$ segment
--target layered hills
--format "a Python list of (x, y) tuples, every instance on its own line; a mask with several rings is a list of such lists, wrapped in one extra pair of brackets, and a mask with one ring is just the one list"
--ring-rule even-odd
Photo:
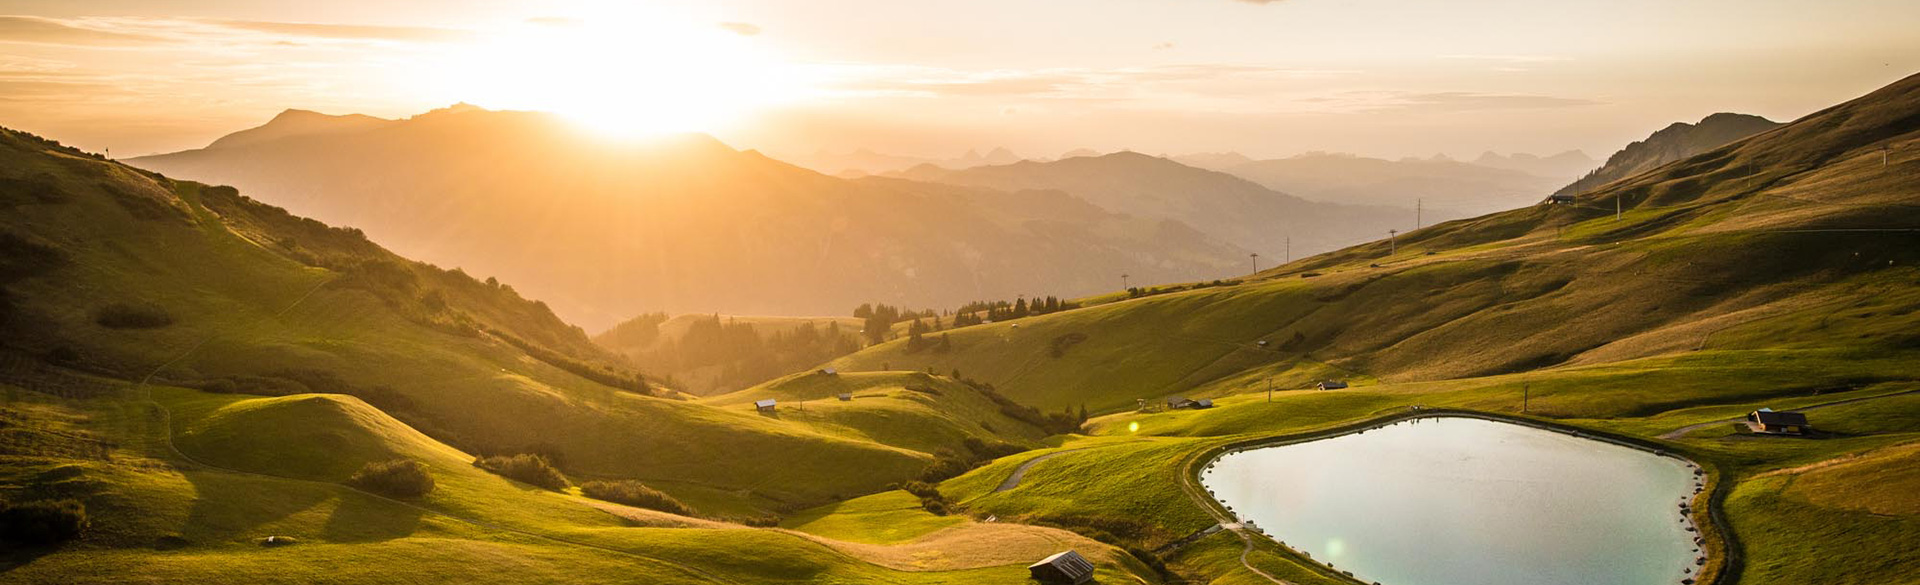
[(135, 164), (176, 176), (234, 185), (260, 199), (327, 223), (355, 227), (405, 255), (515, 283), (572, 322), (595, 330), (652, 311), (793, 315), (843, 314), (862, 301), (929, 308), (1024, 294), (1084, 294), (1109, 288), (1121, 272), (1152, 282), (1215, 278), (1243, 270), (1245, 250), (1186, 225), (1156, 217), (1127, 217), (1058, 191), (1015, 193), (888, 179), (847, 180), (829, 177), (695, 135), (635, 143), (599, 142), (549, 114), (492, 111), (467, 106), (445, 109), (394, 122), (290, 113), (200, 150), (136, 159)]

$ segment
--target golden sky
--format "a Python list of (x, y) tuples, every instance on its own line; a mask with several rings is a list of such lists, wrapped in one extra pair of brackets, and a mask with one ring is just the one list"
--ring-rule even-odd
[(1585, 150), (1597, 157), (1669, 123), (1732, 110), (1788, 121), (1920, 70), (1920, 2), (1897, 0), (1802, 2), (1771, 0), (1452, 0), (985, 0), (942, 2), (861, 0), (549, 1), (464, 0), (281, 2), (229, 0), (0, 0), (0, 123), (120, 157), (196, 147), (291, 108), (400, 118), (464, 100), (488, 108), (553, 110), (615, 135), (694, 130), (774, 154), (862, 148), (929, 157), (1005, 145), (1022, 154), (1050, 157), (1074, 148), (1172, 153), (1236, 150), (1259, 157), (1326, 149), (1382, 156)]

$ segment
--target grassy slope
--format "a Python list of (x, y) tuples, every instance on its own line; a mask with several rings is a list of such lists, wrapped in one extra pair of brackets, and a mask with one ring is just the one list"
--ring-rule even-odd
[[(1266, 272), (1264, 281), (1098, 305), (1091, 308), (952, 332), (955, 351), (942, 355), (908, 354), (897, 341), (835, 361), (845, 371), (878, 367), (953, 369), (994, 384), (1011, 397), (1043, 407), (1088, 405), (1110, 411), (1266, 366), (1282, 387), (1300, 387), (1321, 375), (1396, 381), (1444, 380), (1671, 355), (1704, 348), (1763, 350), (1851, 346), (1910, 349), (1920, 317), (1911, 311), (1913, 271), (1920, 257), (1913, 232), (1813, 232), (1804, 230), (1912, 227), (1920, 224), (1920, 190), (1910, 153), (1883, 170), (1877, 150), (1881, 144), (1910, 145), (1917, 136), (1913, 79), (1864, 100), (1602, 189), (1575, 206), (1542, 206), (1440, 225), (1401, 236), (1393, 253), (1383, 241), (1304, 260)], [(1051, 340), (1074, 332), (1089, 336), (1058, 359), (1049, 356)], [(1825, 313), (1851, 307), (1872, 318), (1837, 321)], [(1613, 220), (1615, 198), (1627, 212)]]
[[(930, 454), (945, 450), (964, 452), (961, 442), (968, 438), (1033, 446), (1046, 435), (1042, 430), (1002, 413), (997, 405), (977, 391), (946, 377), (913, 372), (864, 372), (835, 375), (807, 372), (788, 376), (748, 389), (707, 399), (702, 402), (732, 411), (754, 412), (753, 401), (772, 398), (780, 402), (777, 420), (786, 425), (855, 440), (872, 441)], [(836, 398), (839, 393), (851, 393), (852, 400), (843, 402)]]
[[(1754, 438), (1718, 422), (1761, 406), (1794, 407), (1900, 391), (1915, 385), (1920, 320), (1920, 233), (1882, 230), (1920, 227), (1919, 77), (1791, 125), (1615, 184), (1572, 206), (1529, 208), (1405, 234), (1391, 255), (1384, 241), (1300, 261), (1246, 284), (1110, 302), (1074, 311), (953, 331), (955, 351), (940, 356), (906, 354), (898, 343), (877, 346), (834, 363), (845, 372), (875, 367), (959, 369), (1020, 400), (1051, 407), (1085, 403), (1115, 414), (1094, 420), (1089, 432), (1116, 437), (1156, 437), (1156, 441), (1067, 454), (1038, 464), (1012, 492), (990, 492), (1027, 454), (1012, 457), (942, 484), (978, 514), (1016, 515), (1092, 527), (1124, 520), (1147, 523), (1130, 542), (1152, 546), (1211, 523), (1180, 489), (1174, 469), (1186, 454), (1236, 438), (1303, 432), (1427, 405), (1517, 413), (1525, 391), (1531, 415), (1651, 439), (1691, 424), (1707, 424), (1673, 443), (1726, 472), (1736, 485), (1725, 506), (1746, 557), (1740, 582), (1896, 582), (1920, 563), (1912, 548), (1893, 544), (1920, 539), (1909, 472), (1920, 435), (1920, 402), (1906, 395), (1812, 410), (1813, 422), (1835, 434), (1820, 440)], [(1167, 556), (1191, 577), (1239, 581), (1238, 544), (1210, 539)], [(1204, 411), (1131, 413), (1132, 402), (1172, 394), (1219, 397), (1220, 407)], [(1284, 554), (1257, 547), (1253, 562), (1283, 575), (1300, 575)], [(1330, 375), (1359, 381), (1354, 389), (1332, 392), (1294, 390)], [(1048, 355), (1048, 341), (1072, 331), (1089, 336), (1058, 359)], [(1895, 145), (1890, 167), (1880, 168), (1880, 144)], [(1280, 390), (1269, 404), (1263, 389), (1270, 378)], [(1613, 220), (1616, 197), (1625, 213)]]
[[(0, 458), (0, 477), (20, 495), (76, 497), (86, 502), (95, 526), (82, 541), (51, 551), (15, 551), (0, 582), (103, 579), (158, 583), (287, 581), (382, 582), (455, 578), (476, 582), (801, 582), (992, 583), (1019, 575), (1036, 542), (1010, 551), (957, 555), (931, 567), (903, 561), (927, 556), (926, 543), (869, 544), (713, 523), (636, 510), (602, 511), (613, 506), (513, 483), (470, 466), (470, 456), (432, 440), (355, 399), (322, 394), (266, 398), (217, 395), (179, 388), (154, 388), (153, 403), (171, 414), (176, 444), (185, 455), (219, 468), (197, 466), (166, 449), (162, 411), (143, 400), (145, 394), (125, 387), (90, 400), (60, 400), (10, 387), (6, 413), (36, 412), (31, 431), (45, 438), (41, 450), (8, 449)], [(343, 470), (397, 456), (426, 462), (438, 485), (434, 493), (409, 504), (372, 496), (336, 484)], [(122, 446), (107, 458), (55, 457), (57, 443), (83, 438), (111, 441)], [(1083, 539), (1075, 542), (1109, 562), (1108, 575), (1124, 580), (1134, 569), (1111, 552)], [(296, 538), (299, 545), (265, 549), (255, 542), (268, 535)], [(1075, 539), (1062, 531), (1041, 544)], [(932, 522), (965, 522), (914, 512)], [(935, 544), (933, 551), (966, 549)]]
[[(529, 340), (556, 339), (546, 348), (590, 364), (600, 356), (580, 332), (553, 319), (542, 306), (485, 284), (435, 286), (451, 308), (439, 314), (423, 314), (418, 302), (432, 284), (401, 292), (357, 285), (355, 273), (303, 263), (312, 256), (351, 255), (353, 261), (383, 260), (407, 267), (429, 284), (448, 273), (403, 261), (354, 236), (282, 215), (219, 189), (161, 179), (7, 133), (8, 177), (50, 176), (65, 196), (57, 202), (11, 200), (2, 228), (59, 254), (58, 265), (7, 285), (10, 305), (20, 314), (7, 320), (10, 347), (29, 354), (44, 354), (57, 346), (78, 349), (85, 366), (133, 378), (203, 342), (198, 350), (160, 373), (173, 380), (278, 375), (286, 370), (323, 371), (360, 390), (384, 387), (400, 398), (379, 406), (434, 437), (480, 452), (559, 451), (569, 472), (582, 476), (675, 480), (665, 487), (724, 508), (769, 508), (867, 493), (917, 474), (931, 457), (912, 451), (701, 404), (636, 396), (569, 373), (488, 335), (461, 332), (458, 323), (475, 323)], [(155, 304), (171, 315), (174, 324), (156, 329), (110, 329), (93, 324), (93, 312), (111, 303)], [(127, 197), (171, 211), (146, 219), (130, 214)], [(303, 228), (292, 248), (278, 244), (294, 228)]]

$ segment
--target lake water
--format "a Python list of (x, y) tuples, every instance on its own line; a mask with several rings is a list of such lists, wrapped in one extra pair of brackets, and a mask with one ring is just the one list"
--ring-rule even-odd
[(1420, 418), (1361, 433), (1224, 455), (1201, 478), (1217, 499), (1274, 538), (1366, 581), (1392, 585), (1673, 585), (1697, 571), (1694, 533), (1687, 531), (1677, 504), (1694, 491), (1693, 467), (1681, 461), (1625, 447), (1524, 426), (1471, 418)]

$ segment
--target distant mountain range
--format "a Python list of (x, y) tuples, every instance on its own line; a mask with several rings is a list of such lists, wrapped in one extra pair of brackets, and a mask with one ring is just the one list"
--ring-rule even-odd
[(1429, 225), (1437, 220), (1461, 218), (1518, 207), (1537, 201), (1566, 180), (1440, 158), (1390, 160), (1345, 154), (1309, 153), (1288, 158), (1253, 161), (1226, 168), (1225, 172), (1249, 179), (1264, 186), (1315, 201), (1397, 207), (1403, 209), (1424, 208), (1423, 219)]
[(1009, 192), (881, 178), (850, 180), (830, 177), (696, 135), (635, 146), (613, 146), (583, 137), (573, 126), (542, 113), (487, 111), (463, 105), (400, 120), (287, 112), (266, 125), (230, 135), (204, 149), (136, 159), (131, 163), (176, 176), (235, 185), (263, 201), (333, 224), (351, 226), (411, 257), (517, 283), (570, 321), (595, 330), (644, 312), (728, 312), (785, 315), (843, 314), (867, 300), (926, 309), (1026, 294), (1079, 295), (1118, 289), (1122, 272), (1142, 284), (1219, 278), (1247, 271), (1246, 250), (1166, 217), (1118, 214), (1061, 191)]
[(1311, 201), (1274, 190), (1230, 174), (1188, 166), (1175, 161), (1134, 152), (1121, 152), (1100, 156), (1077, 157), (1048, 162), (1024, 161), (1011, 164), (951, 170), (925, 164), (890, 176), (1007, 191), (1062, 191), (1112, 211), (1138, 217), (1166, 218), (1190, 226), (1230, 244), (1255, 251), (1273, 261), (1283, 259), (1290, 249), (1294, 258), (1385, 237), (1389, 229), (1412, 229), (1413, 214), (1386, 207), (1350, 205)]
[(789, 162), (824, 173), (846, 177), (884, 174), (926, 164), (955, 169), (986, 165), (1010, 164), (1025, 159), (1004, 147), (996, 147), (983, 154), (975, 150), (970, 150), (961, 156), (952, 158), (930, 158), (880, 153), (864, 148), (844, 153), (835, 153), (825, 148), (807, 155), (789, 156)]

